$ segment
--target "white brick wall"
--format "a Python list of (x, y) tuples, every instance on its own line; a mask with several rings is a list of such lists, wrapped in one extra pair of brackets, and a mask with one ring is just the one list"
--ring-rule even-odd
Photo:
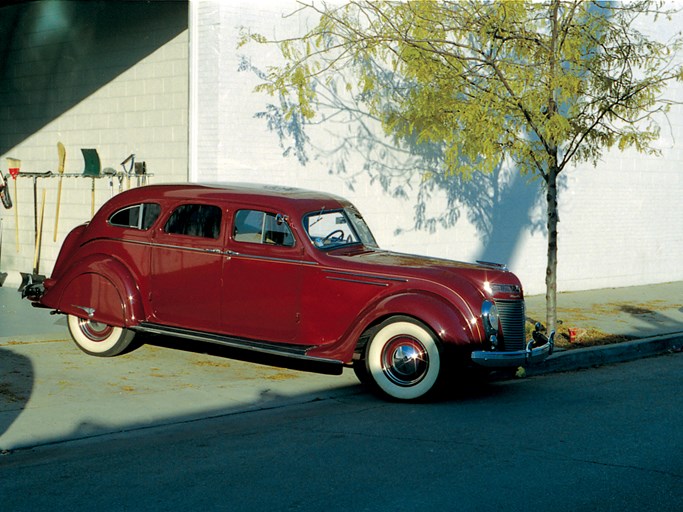
[[(283, 18), (281, 14), (293, 11), (297, 5), (291, 2), (197, 0), (191, 3), (200, 36), (196, 50), (198, 74), (191, 79), (198, 90), (196, 110), (192, 112), (197, 132), (198, 160), (191, 172), (199, 181), (232, 181), (269, 182), (323, 190), (346, 196), (360, 208), (383, 248), (464, 260), (505, 260), (524, 282), (528, 294), (544, 293), (546, 250), (544, 198), (538, 183), (526, 185), (521, 177), (503, 174), (499, 179), (478, 186), (465, 184), (455, 193), (489, 190), (492, 206), (482, 206), (483, 200), (459, 200), (460, 215), (455, 225), (445, 228), (438, 226), (435, 231), (414, 229), (414, 206), (420, 177), (411, 180), (407, 198), (394, 198), (362, 173), (366, 148), (356, 144), (346, 162), (347, 174), (329, 173), (334, 158), (327, 153), (347, 134), (348, 126), (328, 124), (310, 132), (317, 151), (311, 151), (311, 160), (304, 168), (292, 157), (284, 158), (276, 136), (267, 130), (264, 121), (253, 118), (272, 98), (252, 92), (258, 81), (253, 74), (237, 72), (239, 54), (251, 58), (254, 65), (261, 68), (277, 62), (276, 53), (257, 45), (235, 50), (238, 27), (244, 26), (271, 37), (300, 33), (311, 21), (301, 17)], [(560, 195), (559, 290), (573, 290), (683, 280), (683, 265), (679, 262), (683, 251), (683, 181), (681, 177), (683, 148), (683, 108), (675, 105), (669, 117), (674, 137), (670, 137), (663, 123), (662, 158), (613, 151), (595, 168), (587, 164), (567, 170), (562, 180), (566, 187)], [(446, 207), (446, 193), (435, 191), (427, 209), (435, 214)], [(670, 95), (683, 99), (683, 84), (677, 84)], [(360, 172), (350, 188), (350, 176)]]
[[(292, 157), (284, 158), (276, 135), (266, 129), (265, 121), (253, 118), (272, 98), (251, 92), (259, 80), (251, 73), (238, 73), (239, 55), (247, 55), (260, 68), (277, 61), (276, 53), (258, 46), (236, 50), (238, 27), (245, 26), (266, 34), (281, 37), (302, 32), (312, 21), (302, 17), (283, 18), (281, 14), (295, 10), (295, 2), (194, 0), (190, 4), (196, 47), (190, 48), (188, 31), (184, 31), (14, 144), (3, 142), (16, 139), (17, 111), (8, 107), (7, 92), (0, 83), (0, 170), (6, 173), (6, 157), (20, 158), (23, 170), (57, 170), (57, 140), (67, 145), (66, 173), (82, 173), (81, 147), (96, 147), (104, 167), (120, 168), (119, 164), (130, 152), (146, 162), (153, 182), (187, 180), (189, 154), (192, 180), (270, 182), (328, 191), (348, 197), (361, 209), (383, 248), (464, 260), (483, 259), (505, 261), (520, 275), (529, 294), (544, 292), (546, 245), (543, 199), (538, 183), (526, 185), (520, 177), (502, 174), (498, 179), (457, 186), (459, 217), (454, 225), (431, 230), (414, 228), (414, 207), (420, 180), (418, 175), (405, 186), (406, 197), (394, 197), (361, 171), (369, 153), (376, 157), (380, 151), (352, 142), (344, 173), (329, 172), (337, 160), (329, 153), (354, 125), (328, 124), (310, 132), (316, 151), (310, 151), (311, 160), (304, 168)], [(675, 105), (670, 115), (671, 134), (663, 123), (662, 158), (615, 152), (605, 157), (597, 168), (586, 165), (566, 170), (561, 200), (559, 288), (570, 290), (683, 280), (683, 219), (682, 211), (683, 108)], [(56, 178), (39, 180), (38, 202), (42, 189), (47, 190), (41, 272), (49, 275), (62, 240), (70, 228), (90, 218), (90, 179), (65, 178), (57, 243), (52, 241), (57, 184)], [(3, 224), (2, 271), (31, 271), (34, 251), (33, 192), (31, 179), (18, 179), (19, 251), (15, 245), (14, 210), (0, 209)], [(5, 72), (16, 86), (24, 89), (23, 121), (41, 118), (43, 113), (37, 106), (47, 96), (58, 107), (68, 96), (69, 77), (37, 76), (28, 51)], [(446, 191), (435, 191), (428, 202), (427, 211), (436, 215), (447, 207)], [(107, 178), (96, 182), (96, 206), (111, 196)], [(111, 64), (92, 61), (87, 78), (91, 80)], [(389, 151), (408, 169), (418, 162)], [(682, 102), (683, 85), (677, 84), (670, 95)], [(83, 3), (43, 2), (32, 5), (91, 5)], [(469, 200), (465, 194), (489, 191), (489, 196), (475, 195)], [(192, 125), (192, 143), (188, 149), (188, 124)], [(189, 98), (188, 77), (190, 67), (193, 71)], [(41, 28), (39, 41), (46, 42), (46, 31)], [(116, 59), (116, 45), (112, 46), (112, 59)]]
[[(128, 45), (145, 56), (120, 74), (102, 83), (76, 104), (59, 112), (59, 101), (69, 97), (81, 79), (58, 70), (70, 64), (58, 62), (55, 76), (34, 76), (47, 71), (42, 68), (31, 71), (32, 45), (36, 39), (31, 32), (43, 15), (35, 11), (25, 16), (21, 43), (23, 50), (16, 48), (9, 58), (9, 74), (13, 76), (23, 73), (27, 77), (15, 80), (16, 84), (34, 81), (54, 84), (55, 92), (50, 88), (32, 94), (54, 95), (54, 102), (44, 102), (58, 113), (54, 118), (12, 146), (5, 141), (15, 140), (16, 125), (10, 115), (29, 115), (15, 104), (26, 99), (13, 89), (0, 89), (0, 115), (4, 115), (0, 127), (0, 171), (7, 173), (7, 156), (21, 159), (21, 171), (58, 171), (57, 141), (63, 142), (67, 151), (65, 173), (81, 174), (85, 168), (80, 148), (97, 148), (103, 169), (109, 167), (122, 171), (120, 164), (129, 154), (135, 153), (137, 162), (146, 161), (151, 182), (187, 181), (188, 172), (188, 36), (185, 4), (173, 7), (173, 22), (186, 28), (159, 47), (146, 47), (154, 38), (136, 29), (124, 37), (138, 38)], [(64, 178), (57, 241), (53, 241), (58, 179), (38, 179), (38, 206), (40, 210), (41, 190), (47, 191), (40, 268), (42, 274), (49, 275), (64, 238), (71, 228), (90, 219), (92, 179)], [(10, 271), (10, 280), (16, 280), (17, 272), (30, 272), (33, 266), (34, 248), (33, 180), (21, 176), (17, 181), (17, 197), (13, 197), (16, 209), (0, 211), (3, 221), (2, 272)], [(69, 59), (79, 53), (78, 45), (93, 44), (109, 48), (102, 59), (82, 63), (92, 80), (98, 81), (119, 58), (120, 45), (109, 42), (110, 32), (105, 32), (91, 40), (76, 32), (70, 38), (56, 33), (61, 45), (69, 45)], [(96, 179), (96, 209), (112, 195), (108, 178)], [(38, 9), (43, 3), (70, 9), (97, 8), (85, 3), (38, 2), (26, 9)], [(15, 243), (15, 212), (19, 215), (19, 247)], [(163, 26), (152, 26), (146, 21), (142, 24), (149, 30), (165, 31)], [(70, 16), (83, 15), (76, 11), (67, 11)], [(108, 10), (129, 8), (109, 5)], [(114, 192), (118, 191), (118, 181), (114, 179)], [(159, 4), (146, 7), (165, 9)], [(10, 182), (10, 191), (14, 195), (14, 184)], [(147, 8), (140, 3), (135, 9)], [(6, 106), (14, 102), (12, 109)]]

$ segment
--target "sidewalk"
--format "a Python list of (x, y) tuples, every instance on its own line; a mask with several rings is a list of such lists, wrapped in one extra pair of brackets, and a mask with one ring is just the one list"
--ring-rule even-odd
[[(609, 334), (643, 338), (678, 332), (683, 333), (683, 281), (663, 284), (560, 293), (558, 295), (558, 320), (568, 327), (583, 329), (595, 329)], [(545, 295), (537, 295), (526, 298), (527, 316), (545, 322)]]
[[(562, 293), (558, 294), (558, 323), (567, 328), (576, 328), (578, 332), (577, 345), (581, 346), (581, 333), (587, 331), (597, 331), (607, 335), (622, 336), (634, 340), (585, 348), (560, 349), (543, 364), (528, 371), (528, 376), (557, 371), (568, 371), (600, 365), (627, 361), (673, 351), (680, 351), (683, 346), (683, 281), (663, 284)], [(545, 295), (539, 295), (526, 298), (527, 317), (545, 323)]]
[[(196, 351), (185, 349), (177, 350), (167, 343), (155, 343), (154, 339), (131, 353), (114, 358), (88, 357), (78, 350), (70, 339), (64, 316), (31, 307), (28, 301), (21, 300), (16, 287), (0, 286), (0, 452), (83, 438), (270, 408), (359, 394), (362, 390), (352, 370), (345, 370), (341, 376), (322, 375), (278, 366), (269, 366), (270, 362), (239, 355), (236, 359), (203, 347)], [(680, 350), (683, 343), (683, 282), (649, 286), (559, 294), (558, 299), (559, 319), (566, 325), (583, 329), (597, 329), (605, 333), (632, 336), (640, 339), (607, 346), (557, 351), (543, 365), (528, 371), (528, 375), (572, 370)], [(527, 297), (527, 315), (544, 322), (545, 299), (541, 296)]]

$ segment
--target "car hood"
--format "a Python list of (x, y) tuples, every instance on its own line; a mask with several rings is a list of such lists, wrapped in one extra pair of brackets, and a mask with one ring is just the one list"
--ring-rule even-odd
[[(346, 260), (360, 271), (368, 271), (408, 278), (428, 279), (432, 281), (454, 281), (467, 282), (481, 293), (507, 298), (522, 298), (523, 294), (521, 284), (517, 277), (502, 265), (490, 263), (470, 263), (381, 250), (366, 250), (361, 252), (338, 255), (342, 259)], [(491, 285), (496, 285), (492, 290)]]

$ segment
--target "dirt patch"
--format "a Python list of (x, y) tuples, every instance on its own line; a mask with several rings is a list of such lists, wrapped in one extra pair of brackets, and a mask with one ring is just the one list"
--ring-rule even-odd
[(48, 339), (46, 340), (22, 341), (12, 340), (1, 343), (0, 342), (0, 346), (13, 346), (28, 345), (40, 343), (54, 343), (63, 342), (66, 340), (60, 339)]
[[(560, 324), (557, 329), (555, 340), (556, 347), (566, 349), (572, 349), (607, 345), (629, 341), (637, 338), (633, 336), (611, 334), (597, 329), (591, 328), (587, 329), (581, 328), (570, 328)], [(526, 325), (527, 335), (527, 339), (531, 339), (531, 334), (534, 329), (534, 322), (528, 321)], [(576, 315), (572, 315), (572, 321), (577, 322), (582, 319)]]
[(203, 367), (229, 368), (231, 366), (230, 363), (222, 361), (199, 360), (192, 363), (194, 366)]
[(296, 374), (280, 372), (275, 374), (266, 376), (265, 378), (271, 380), (281, 381), (284, 380), (296, 379), (298, 377)]

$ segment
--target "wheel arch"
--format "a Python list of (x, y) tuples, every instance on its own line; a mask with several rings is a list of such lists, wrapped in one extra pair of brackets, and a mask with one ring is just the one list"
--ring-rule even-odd
[(310, 354), (330, 357), (347, 362), (351, 361), (359, 356), (368, 340), (372, 330), (393, 316), (404, 316), (419, 321), (431, 330), (443, 344), (466, 345), (476, 338), (472, 325), (468, 320), (466, 315), (473, 317), (474, 313), (468, 307), (465, 313), (460, 308), (437, 295), (425, 292), (411, 291), (385, 297), (365, 309), (338, 343), (331, 347), (321, 347), (325, 350), (312, 350)]
[(79, 261), (60, 277), (57, 286), (51, 288), (44, 298), (43, 303), (61, 312), (83, 317), (85, 315), (94, 320), (115, 326), (126, 327), (137, 325), (145, 316), (140, 289), (132, 274), (125, 265), (112, 256), (103, 254), (93, 254)]

